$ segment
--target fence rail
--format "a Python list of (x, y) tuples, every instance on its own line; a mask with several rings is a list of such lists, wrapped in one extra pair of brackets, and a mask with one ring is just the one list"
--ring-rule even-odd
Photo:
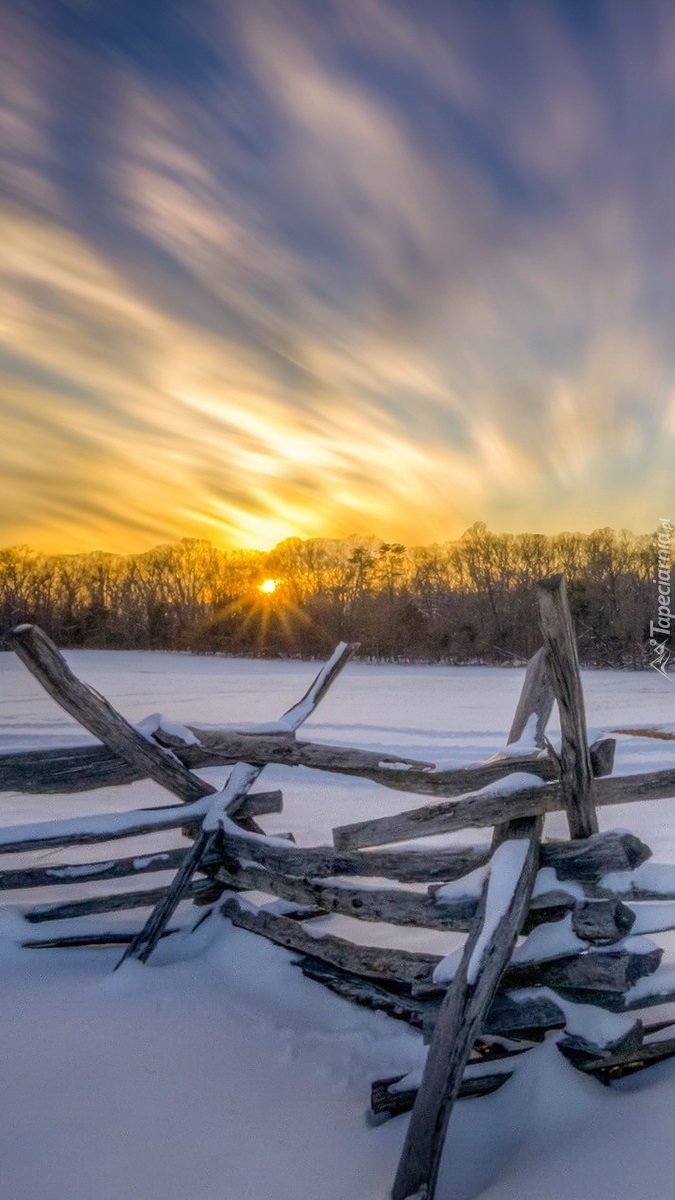
[[(126, 957), (147, 961), (159, 940), (173, 932), (171, 917), (184, 899), (207, 906), (199, 921), (224, 919), (291, 950), (302, 973), (346, 998), (413, 1024), (431, 1045), (420, 1079), (385, 1079), (373, 1084), (373, 1111), (383, 1116), (413, 1110), (392, 1194), (394, 1200), (435, 1195), (441, 1151), (452, 1107), (458, 1097), (482, 1095), (508, 1082), (519, 1055), (551, 1029), (566, 1029), (573, 1005), (597, 1005), (607, 1010), (604, 1039), (567, 1032), (559, 1045), (574, 1066), (606, 1082), (675, 1053), (675, 1039), (648, 1041), (656, 1027), (644, 1025), (637, 1012), (675, 998), (675, 968), (662, 966), (662, 949), (645, 940), (647, 934), (675, 928), (675, 869), (662, 864), (639, 874), (652, 851), (629, 832), (597, 833), (597, 807), (675, 796), (675, 770), (613, 777), (614, 738), (588, 745), (577, 656), (563, 578), (553, 577), (538, 588), (544, 646), (530, 662), (505, 751), (487, 762), (440, 772), (430, 763), (394, 755), (300, 741), (295, 734), (329, 689), (357, 647), (342, 643), (302, 698), (270, 729), (161, 728), (135, 727), (75, 675), (42, 630), (21, 625), (12, 642), (23, 662), (56, 701), (104, 744), (0, 755), (0, 790), (69, 794), (151, 777), (180, 802), (166, 806), (0, 828), (0, 855), (103, 844), (182, 828), (192, 845), (87, 863), (34, 864), (0, 871), (0, 892), (53, 888), (170, 873), (170, 884), (27, 906), (24, 944), (32, 947), (122, 944)], [(360, 777), (390, 789), (436, 799), (395, 815), (336, 827), (332, 846), (300, 847), (289, 837), (267, 837), (255, 818), (283, 811), (281, 791), (250, 791), (265, 767), (274, 762)], [(465, 944), (453, 959), (407, 949), (360, 944), (311, 925), (313, 916), (338, 913), (371, 923), (466, 932)], [(492, 828), (492, 843), (429, 848), (419, 839), (468, 828)], [(131, 909), (150, 910), (141, 928), (77, 923), (84, 917)], [(543, 840), (543, 816), (554, 811), (567, 812), (570, 840)], [(201, 779), (194, 770), (217, 765), (234, 767), (222, 790)], [(561, 751), (554, 751), (544, 732), (555, 701), (561, 717)], [(474, 1076), (471, 1064), (480, 1059), (513, 1057), (506, 1070)], [(251, 903), (254, 891), (277, 899), (277, 907)], [(29, 927), (52, 924), (55, 932), (38, 933)], [(553, 943), (545, 932), (556, 923)]]

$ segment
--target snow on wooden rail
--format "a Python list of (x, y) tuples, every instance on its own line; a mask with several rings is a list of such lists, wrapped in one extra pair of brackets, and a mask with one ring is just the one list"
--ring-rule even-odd
[[(630, 832), (597, 833), (596, 806), (675, 796), (675, 770), (613, 778), (614, 739), (588, 745), (580, 676), (564, 580), (557, 576), (537, 588), (544, 644), (530, 662), (505, 751), (487, 762), (438, 772), (431, 763), (387, 754), (299, 741), (296, 735), (356, 648), (341, 643), (302, 699), (271, 725), (237, 730), (177, 726), (156, 717), (135, 727), (75, 675), (42, 631), (23, 625), (12, 635), (16, 652), (53, 698), (104, 744), (0, 756), (0, 790), (70, 792), (151, 777), (181, 802), (177, 805), (0, 829), (0, 854), (101, 843), (180, 827), (193, 838), (191, 847), (83, 864), (29, 865), (0, 872), (0, 891), (173, 873), (170, 885), (35, 905), (23, 911), (24, 927), (53, 925), (53, 934), (24, 933), (27, 947), (123, 943), (125, 954), (146, 962), (183, 899), (204, 905), (210, 921), (225, 919), (292, 951), (302, 973), (346, 998), (413, 1024), (430, 1044), (422, 1077), (380, 1080), (373, 1085), (373, 1106), (381, 1115), (413, 1110), (392, 1196), (399, 1200), (419, 1194), (434, 1200), (441, 1152), (452, 1105), (461, 1095), (481, 1095), (507, 1083), (520, 1055), (549, 1030), (562, 1030), (560, 1049), (574, 1066), (606, 1082), (675, 1053), (675, 1038), (653, 1042), (638, 1013), (675, 998), (675, 967), (661, 964), (662, 950), (646, 935), (675, 927), (675, 868), (647, 862), (651, 850)], [(254, 818), (282, 810), (281, 792), (251, 793), (251, 787), (269, 763), (309, 767), (373, 780), (384, 787), (438, 799), (394, 816), (337, 827), (333, 846), (305, 847), (265, 834)], [(450, 956), (358, 943), (314, 925), (314, 917), (335, 913), (371, 923), (466, 932), (465, 946)], [(410, 841), (469, 827), (493, 827), (492, 845), (427, 847)], [(135, 908), (151, 910), (142, 928), (87, 928), (81, 917)], [(545, 812), (566, 811), (572, 839), (545, 842), (540, 835)], [(199, 778), (195, 767), (234, 765), (221, 790)], [(561, 715), (562, 744), (557, 754), (544, 733), (554, 701)], [(475, 1056), (512, 1059), (506, 1070), (474, 1074)], [(253, 892), (277, 898), (274, 905), (251, 903)]]

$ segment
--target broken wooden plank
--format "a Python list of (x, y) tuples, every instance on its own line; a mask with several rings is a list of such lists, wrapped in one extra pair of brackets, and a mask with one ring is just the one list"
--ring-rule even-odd
[(610, 994), (605, 994), (602, 998), (603, 1006), (617, 1012), (636, 1012), (644, 1008), (658, 1007), (675, 1003), (675, 963), (664, 963), (656, 972), (647, 979), (641, 980), (638, 985), (626, 995), (619, 995), (615, 997)]
[(490, 875), (474, 925), (466, 941), (459, 968), (445, 995), (432, 1036), (421, 1084), (414, 1106), (392, 1192), (393, 1200), (405, 1200), (426, 1187), (428, 1200), (433, 1200), (441, 1154), (449, 1117), (456, 1098), (472, 1046), (481, 1028), (524, 921), (536, 877), (541, 821), (531, 818), (521, 823), (513, 823), (493, 856)]
[[(562, 1029), (565, 1025), (565, 1017), (563, 1011), (550, 996), (531, 993), (526, 995), (500, 990), (495, 995), (488, 1009), (482, 1028), (482, 1033), (527, 1039), (538, 1040), (547, 1030)], [(425, 1017), (425, 1023), (430, 1019)]]
[(647, 1067), (667, 1060), (675, 1055), (675, 1038), (643, 1043), (638, 1049), (607, 1058), (575, 1063), (577, 1069), (587, 1074), (591, 1074), (607, 1085), (613, 1081), (635, 1073)]
[(571, 838), (582, 838), (598, 832), (597, 816), (593, 799), (593, 775), (586, 729), (585, 709), (574, 630), (568, 600), (564, 575), (558, 574), (539, 582), (537, 586), (541, 626), (544, 638), (548, 673), (558, 706), (561, 727), (560, 782)]
[(607, 1060), (619, 1055), (634, 1054), (643, 1044), (645, 1031), (641, 1021), (636, 1019), (632, 1026), (618, 1034), (615, 1038), (601, 1045), (591, 1042), (579, 1035), (566, 1034), (557, 1040), (557, 1049), (575, 1066), (593, 1063), (597, 1064), (598, 1060)]
[(614, 766), (616, 747), (616, 738), (604, 737), (597, 740), (589, 746), (589, 750), (593, 779), (610, 776)]

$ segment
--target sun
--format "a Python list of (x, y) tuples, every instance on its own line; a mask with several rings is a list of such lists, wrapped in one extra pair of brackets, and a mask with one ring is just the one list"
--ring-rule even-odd
[(278, 581), (272, 578), (267, 578), (258, 585), (258, 590), (265, 594), (271, 594), (275, 592), (278, 585)]

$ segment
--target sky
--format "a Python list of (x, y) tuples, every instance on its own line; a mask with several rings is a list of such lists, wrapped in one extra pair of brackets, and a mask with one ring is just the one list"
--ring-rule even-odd
[(505, 531), (656, 527), (659, 517), (675, 517), (675, 6), (668, 0), (8, 0), (0, 2), (0, 546), (23, 541), (40, 550), (133, 552), (182, 536), (206, 537), (218, 545), (268, 548), (287, 537), (342, 537), (356, 532), (418, 545), (453, 538), (477, 519)]

